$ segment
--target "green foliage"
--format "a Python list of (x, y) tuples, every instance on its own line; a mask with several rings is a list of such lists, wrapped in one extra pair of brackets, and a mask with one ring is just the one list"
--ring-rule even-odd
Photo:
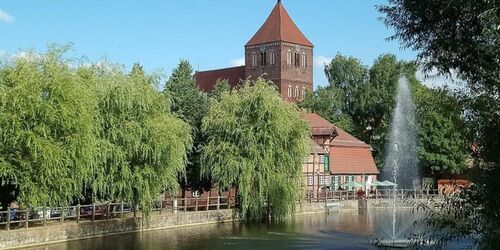
[(3, 64), (0, 70), (0, 160), (1, 196), (3, 205), (14, 199), (29, 207), (45, 205), (55, 206), (68, 204), (74, 201), (83, 199), (86, 190), (91, 190), (93, 197), (107, 200), (122, 199), (140, 205), (147, 213), (153, 200), (166, 191), (178, 192), (177, 176), (184, 171), (187, 151), (191, 146), (190, 128), (188, 124), (170, 114), (169, 103), (155, 88), (157, 76), (145, 74), (140, 65), (136, 64), (130, 74), (125, 74), (120, 67), (106, 63), (90, 66), (77, 66), (63, 57), (66, 47), (53, 47), (45, 54), (26, 53), (28, 55)]
[(428, 172), (443, 174), (456, 174), (461, 173), (468, 168), (466, 163), (467, 151), (466, 136), (464, 132), (464, 122), (461, 113), (461, 106), (458, 102), (456, 97), (451, 95), (447, 89), (430, 89), (421, 85), (414, 87), (415, 99), (417, 110), (417, 119), (419, 122), (419, 159), (423, 169)]
[(99, 112), (100, 122), (98, 157), (101, 164), (98, 168), (93, 170), (94, 176), (91, 185), (94, 192), (101, 193), (115, 199), (130, 200), (140, 205), (147, 211), (153, 201), (163, 192), (176, 193), (178, 188), (177, 177), (179, 173), (184, 172), (187, 150), (191, 147), (191, 139), (189, 125), (170, 114), (169, 108), (162, 94), (156, 90), (150, 81), (151, 77), (146, 76), (142, 70), (134, 70), (128, 75), (112, 65), (95, 66), (90, 70), (92, 74), (87, 74), (89, 81), (93, 83), (99, 98)]
[(299, 113), (293, 104), (284, 103), (272, 83), (259, 78), (254, 82), (246, 82), (243, 87), (230, 93), (226, 92), (222, 94), (221, 99), (213, 102), (207, 115), (203, 120), (202, 130), (207, 137), (207, 143), (203, 149), (202, 157), (204, 164), (202, 168), (204, 173), (211, 176), (215, 183), (222, 189), (233, 187), (238, 187), (241, 213), (244, 217), (251, 220), (271, 217), (280, 219), (294, 212), (295, 206), (301, 194), (302, 159), (309, 151), (309, 129), (306, 122), (301, 119)]
[(213, 90), (209, 93), (209, 97), (217, 99), (220, 99), (223, 93), (232, 91), (231, 90), (231, 88), (229, 84), (228, 80), (217, 80)]
[[(97, 139), (96, 134), (98, 129), (97, 96), (87, 84), (68, 67), (68, 62), (61, 58), (67, 47), (51, 47), (46, 54), (38, 54), (28, 51), (24, 57), (19, 57), (5, 63), (0, 69), (0, 167), (1, 189), (15, 190), (12, 199), (16, 198), (20, 203), (31, 206), (68, 204), (81, 195), (81, 188), (92, 176), (91, 166), (96, 166), (95, 156)], [(9, 200), (1, 200), (4, 205)]]
[(329, 85), (332, 88), (336, 88), (342, 94), (341, 99), (342, 106), (341, 108), (344, 113), (353, 116), (354, 106), (358, 92), (368, 79), (368, 69), (363, 65), (359, 59), (352, 57), (346, 57), (338, 53), (335, 58), (327, 65), (325, 65), (325, 74), (328, 79)]
[(206, 94), (199, 90), (193, 77), (193, 71), (191, 66), (188, 61), (181, 61), (178, 66), (173, 72), (166, 84), (164, 92), (167, 99), (172, 99), (172, 111), (176, 114), (191, 126), (193, 144), (188, 153), (188, 163), (185, 177), (181, 176), (180, 180), (182, 188), (203, 189), (209, 189), (211, 185), (210, 179), (202, 178), (200, 172), (200, 157), (201, 147), (205, 140), (201, 133), (202, 120), (208, 111), (209, 105), (209, 99)]

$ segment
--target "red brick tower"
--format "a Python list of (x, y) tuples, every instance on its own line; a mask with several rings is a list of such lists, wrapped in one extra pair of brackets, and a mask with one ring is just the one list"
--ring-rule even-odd
[(265, 78), (274, 82), (283, 98), (291, 101), (301, 99), (304, 95), (306, 89), (312, 91), (313, 87), (313, 45), (304, 35), (295, 24), (280, 1), (278, 2), (263, 25), (245, 46), (245, 73), (246, 77), (257, 77), (264, 74)]

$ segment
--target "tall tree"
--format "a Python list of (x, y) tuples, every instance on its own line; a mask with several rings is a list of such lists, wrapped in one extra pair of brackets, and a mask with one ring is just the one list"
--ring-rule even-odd
[[(63, 55), (68, 47), (49, 47), (47, 54), (37, 54), (33, 52), (27, 52), (25, 57), (19, 57), (4, 63), (0, 69), (0, 188), (3, 197), (2, 204), (4, 208), (13, 199), (27, 206), (66, 205), (81, 196), (81, 187), (92, 177), (91, 166), (95, 166), (97, 119), (97, 97), (90, 87), (82, 83), (82, 79), (73, 73)], [(12, 192), (6, 195), (5, 190)]]
[(130, 74), (126, 74), (118, 67), (108, 64), (95, 66), (81, 72), (94, 87), (99, 96), (99, 101), (98, 105), (100, 130), (99, 131), (98, 158), (101, 166), (93, 169), (93, 181), (89, 184), (95, 193), (110, 199), (129, 200), (142, 207), (145, 211), (149, 211), (153, 202), (165, 192), (177, 193), (179, 185), (176, 177), (185, 171), (186, 155), (191, 146), (191, 139), (189, 125), (171, 114), (169, 106), (161, 92), (157, 91), (150, 77), (137, 67)]
[(223, 94), (221, 100), (213, 102), (207, 115), (203, 120), (202, 132), (207, 136), (207, 143), (203, 149), (203, 172), (211, 176), (215, 183), (222, 189), (237, 186), (239, 193), (241, 214), (248, 219), (261, 219), (270, 216), (274, 218), (282, 218), (287, 215), (294, 212), (295, 206), (301, 194), (302, 159), (309, 151), (309, 129), (306, 122), (301, 119), (299, 113), (294, 105), (283, 102), (273, 84), (259, 78), (254, 82), (246, 82), (243, 87), (230, 93)]
[(328, 79), (329, 87), (339, 89), (341, 94), (342, 112), (352, 116), (354, 111), (354, 103), (357, 97), (359, 89), (364, 85), (365, 85), (368, 79), (368, 69), (363, 65), (359, 59), (352, 57), (347, 57), (340, 54), (337, 54), (329, 64), (325, 65), (325, 74)]
[(459, 104), (457, 98), (446, 89), (430, 89), (420, 84), (414, 87), (417, 118), (419, 129), (419, 159), (421, 167), (426, 174), (441, 175), (458, 174), (464, 172), (468, 167), (466, 161), (468, 157), (467, 152), (467, 136), (464, 127), (464, 121), (462, 115), (462, 105)]
[(193, 70), (188, 61), (181, 60), (177, 68), (174, 69), (172, 74), (166, 84), (164, 92), (167, 98), (172, 99), (172, 111), (176, 114), (191, 126), (193, 144), (188, 154), (188, 163), (186, 171), (186, 176), (181, 176), (180, 180), (182, 188), (189, 188), (197, 190), (209, 189), (212, 186), (210, 180), (201, 176), (200, 171), (201, 166), (200, 157), (200, 151), (205, 139), (201, 133), (201, 128), (202, 120), (208, 111), (209, 103), (209, 99), (206, 94), (200, 91), (197, 87), (196, 82), (193, 76)]
[[(441, 73), (448, 74), (453, 71), (461, 78), (465, 80), (468, 91), (466, 100), (467, 108), (466, 113), (475, 143), (477, 177), (473, 180), (477, 183), (463, 193), (460, 200), (443, 209), (444, 213), (433, 217), (433, 222), (439, 229), (446, 228), (446, 239), (473, 236), (477, 244), (486, 249), (496, 249), (500, 243), (500, 231), (497, 227), (500, 223), (500, 203), (498, 203), (500, 185), (498, 181), (500, 174), (500, 88), (500, 20), (500, 3), (495, 0), (466, 0), (462, 1), (432, 0), (415, 1), (411, 0), (390, 0), (388, 4), (378, 8), (385, 16), (384, 21), (387, 26), (395, 29), (395, 34), (392, 38), (400, 41), (403, 46), (419, 52), (419, 58), (427, 70), (437, 69)], [(465, 221), (463, 215), (471, 216)]]

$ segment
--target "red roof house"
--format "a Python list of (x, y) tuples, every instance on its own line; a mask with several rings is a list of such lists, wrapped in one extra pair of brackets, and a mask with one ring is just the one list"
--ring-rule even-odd
[[(314, 140), (328, 149), (330, 164), (330, 173), (336, 175), (375, 175), (379, 173), (372, 155), (370, 146), (341, 129), (337, 127), (315, 113), (302, 113), (302, 118), (308, 122), (311, 129), (311, 133)], [(332, 139), (325, 140), (325, 136), (329, 133), (332, 134), (327, 136)]]

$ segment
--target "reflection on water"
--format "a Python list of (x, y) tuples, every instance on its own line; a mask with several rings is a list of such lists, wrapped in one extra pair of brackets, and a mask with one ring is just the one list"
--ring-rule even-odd
[[(74, 250), (92, 249), (97, 250), (111, 249), (124, 250), (138, 249), (142, 250), (165, 249), (377, 249), (369, 244), (369, 236), (377, 234), (390, 212), (388, 209), (369, 212), (342, 213), (327, 215), (319, 214), (300, 216), (282, 223), (264, 224), (229, 223), (177, 228), (173, 229), (158, 230), (101, 237), (31, 248), (33, 250)], [(414, 218), (410, 211), (406, 211), (409, 220)], [(410, 225), (414, 221), (408, 221)]]

